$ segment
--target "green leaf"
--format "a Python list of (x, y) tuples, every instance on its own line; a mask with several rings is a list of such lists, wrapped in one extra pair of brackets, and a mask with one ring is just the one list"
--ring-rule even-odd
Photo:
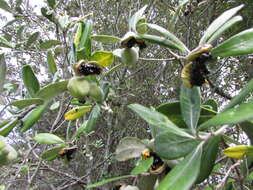
[(79, 42), (77, 47), (74, 48), (76, 48), (76, 52), (77, 60), (78, 61), (82, 59), (88, 59), (91, 55), (91, 36), (92, 26), (92, 22), (85, 22), (87, 23), (83, 23), (82, 32), (80, 38), (80, 42)]
[(248, 120), (253, 119), (253, 101), (250, 101), (250, 102), (242, 104), (239, 106), (238, 107), (229, 109), (223, 112), (218, 114), (211, 119), (203, 123), (199, 126), (199, 129), (205, 129), (212, 126), (219, 126), (227, 124), (235, 124)]
[(40, 32), (35, 32), (31, 35), (30, 35), (26, 43), (27, 48), (28, 47), (31, 46), (35, 41), (36, 43), (36, 41), (38, 38), (40, 34)]
[(43, 152), (41, 156), (42, 159), (44, 160), (51, 161), (57, 158), (59, 154), (58, 154), (62, 149), (64, 146), (58, 146), (54, 147)]
[(60, 144), (64, 143), (64, 140), (63, 140), (59, 137), (53, 134), (49, 133), (41, 133), (37, 134), (33, 139), (38, 143), (43, 144)]
[(168, 39), (177, 44), (177, 45), (180, 49), (181, 52), (185, 53), (189, 53), (190, 51), (188, 49), (181, 40), (180, 40), (173, 34), (164, 28), (160, 26), (159, 25), (146, 23), (147, 26), (152, 29), (158, 32), (163, 35), (166, 39)]
[(96, 51), (91, 55), (90, 60), (93, 61), (97, 61), (100, 66), (105, 67), (106, 67), (110, 66), (113, 62), (114, 61), (114, 57), (112, 52), (104, 51)]
[(141, 156), (141, 154), (147, 147), (140, 139), (133, 137), (126, 137), (122, 139), (121, 139), (116, 149), (116, 159), (119, 161), (125, 161), (132, 158), (136, 158)]
[(23, 39), (24, 35), (23, 33), (25, 29), (26, 25), (21, 25), (21, 26), (17, 28), (17, 38), (19, 39)]
[(251, 79), (247, 84), (240, 92), (240, 93), (231, 100), (228, 105), (227, 104), (223, 110), (224, 111), (237, 105), (243, 102), (244, 99), (245, 101), (245, 99), (253, 90), (253, 79)]
[(41, 105), (37, 107), (33, 110), (28, 113), (22, 120), (22, 125), (21, 132), (24, 132), (30, 129), (42, 116), (45, 111), (48, 107), (48, 104), (45, 104)]
[(54, 8), (56, 4), (55, 0), (47, 0), (47, 3), (49, 7)]
[(240, 125), (241, 129), (245, 132), (249, 139), (251, 143), (252, 146), (253, 144), (253, 123), (248, 121), (247, 121), (240, 123)]
[(160, 105), (156, 108), (157, 111), (167, 116), (168, 119), (176, 125), (181, 128), (187, 128), (187, 126), (184, 121), (181, 114), (180, 102), (176, 101), (178, 102), (172, 102), (164, 103)]
[(20, 109), (22, 109), (26, 107), (34, 104), (39, 105), (43, 104), (44, 102), (42, 99), (38, 98), (28, 98), (30, 99), (16, 100), (11, 102), (10, 105), (12, 105), (19, 108)]
[(60, 101), (58, 101), (54, 102), (50, 107), (50, 110), (55, 110), (59, 108), (60, 106)]
[(0, 134), (1, 136), (5, 136), (5, 137), (9, 135), (9, 134), (13, 129), (20, 121), (17, 119), (14, 120), (10, 122), (6, 125), (4, 127), (0, 128)]
[(42, 50), (46, 50), (58, 45), (59, 45), (63, 44), (59, 41), (57, 40), (48, 40), (46, 41), (41, 43), (40, 45), (40, 49)]
[(203, 104), (204, 105), (208, 105), (212, 107), (212, 111), (213, 109), (216, 113), (218, 110), (218, 104), (216, 100), (212, 99), (210, 99), (206, 100)]
[(54, 57), (52, 51), (53, 50), (49, 50), (47, 53), (47, 63), (49, 70), (53, 75), (57, 72), (57, 68)]
[(151, 166), (152, 166), (154, 159), (153, 157), (149, 157), (151, 158), (143, 159), (139, 160), (138, 165), (132, 170), (130, 174), (133, 175), (138, 175), (148, 171)]
[[(12, 121), (10, 120), (3, 120), (5, 121), (1, 121), (0, 124), (0, 129), (10, 122)], [(0, 148), (1, 150), (1, 145)]]
[(91, 184), (87, 185), (87, 188), (93, 188), (98, 187), (111, 182), (126, 178), (133, 177), (132, 175), (124, 175), (126, 176), (112, 177), (114, 178), (105, 179), (101, 181), (94, 184)]
[(58, 95), (66, 91), (67, 90), (68, 80), (62, 80), (64, 81), (60, 81), (58, 82), (52, 83), (42, 88), (37, 92), (36, 96), (39, 98), (44, 100), (45, 101), (49, 101), (51, 100)]
[(41, 14), (45, 17), (50, 21), (54, 23), (56, 23), (57, 22), (55, 17), (52, 11), (48, 11), (47, 8), (43, 7), (41, 9)]
[(199, 141), (197, 141), (194, 139), (193, 139), (178, 135), (169, 132), (165, 132), (159, 135), (155, 138), (154, 147), (155, 152), (161, 157), (165, 159), (171, 160), (186, 156), (188, 154), (199, 144)]
[(199, 44), (200, 46), (206, 43), (216, 32), (217, 31), (229, 21), (244, 5), (241, 5), (234, 8), (228, 10), (223, 13), (209, 25), (209, 26), (200, 40)]
[[(181, 128), (187, 128), (187, 126), (184, 121), (181, 114), (180, 102), (167, 102), (169, 103), (164, 103), (160, 105), (156, 108), (157, 111), (167, 116), (168, 119), (176, 125)], [(212, 110), (208, 109), (203, 106), (201, 106), (201, 110), (200, 117), (198, 123), (198, 125), (213, 117), (217, 113)]]
[(181, 86), (180, 95), (180, 104), (183, 118), (188, 127), (190, 128), (193, 134), (195, 134), (200, 114), (200, 107), (201, 103), (200, 96), (200, 91), (199, 87), (188, 88), (183, 85)]
[(102, 35), (92, 35), (91, 38), (93, 40), (104, 43), (116, 43), (120, 41), (120, 38), (116, 36)]
[(252, 157), (253, 155), (253, 146), (242, 145), (239, 145), (231, 147), (225, 149), (223, 153), (225, 154), (223, 155), (236, 159), (242, 159), (246, 156), (248, 156)]
[(145, 6), (138, 10), (129, 20), (129, 31), (131, 31), (131, 30), (137, 33), (136, 27), (138, 22), (139, 22), (139, 20), (143, 18), (143, 13), (144, 15), (145, 10), (147, 7), (147, 5), (145, 5)]
[(86, 134), (92, 132), (94, 130), (95, 130), (97, 120), (100, 118), (101, 114), (101, 109), (99, 105), (95, 105), (92, 110), (90, 114), (85, 128), (84, 131)]
[(190, 188), (194, 183), (198, 176), (201, 162), (202, 148), (203, 144), (201, 143), (197, 148), (192, 151), (188, 156), (173, 168), (163, 179), (156, 190), (189, 190)]
[(139, 190), (154, 190), (154, 187), (157, 181), (157, 178), (160, 176), (158, 175), (140, 175), (142, 176), (138, 176), (138, 182), (137, 186), (141, 189)]
[(2, 37), (0, 37), (0, 47), (13, 48), (14, 48), (14, 45), (13, 45), (8, 41), (6, 39)]
[(35, 94), (39, 91), (40, 87), (40, 86), (39, 82), (32, 69), (30, 65), (24, 65), (22, 68), (22, 77), (24, 84), (24, 85), (26, 88), (28, 92), (31, 97), (35, 97)]
[(175, 125), (175, 124), (168, 120), (168, 118), (164, 115), (158, 112), (153, 109), (150, 109), (138, 104), (132, 104), (128, 106), (128, 107), (134, 111), (143, 119), (148, 122), (151, 126), (152, 134), (154, 137), (158, 135), (162, 132), (165, 131), (169, 131), (172, 133), (177, 134), (183, 136), (189, 137), (191, 138), (192, 136), (182, 130)]
[(215, 136), (207, 141), (206, 144), (204, 144), (202, 156), (201, 161), (200, 172), (198, 178), (196, 182), (197, 184), (202, 182), (203, 181), (207, 178), (208, 178), (212, 171), (215, 164), (215, 160), (216, 160), (219, 147), (219, 144), (221, 140), (221, 136)]
[(5, 82), (7, 68), (5, 60), (4, 54), (0, 54), (0, 92), (1, 92)]
[(206, 43), (209, 44), (214, 44), (215, 41), (227, 30), (237, 23), (243, 20), (244, 19), (240, 16), (234, 16), (218, 29), (213, 35)]
[(172, 49), (182, 51), (180, 46), (174, 42), (164, 37), (157, 36), (153, 35), (145, 34), (144, 35), (140, 35), (139, 38), (149, 42), (152, 43), (156, 44)]
[(64, 114), (65, 121), (66, 120), (75, 120), (83, 116), (87, 113), (91, 111), (92, 107), (93, 106), (90, 105), (86, 106), (78, 106), (70, 110)]
[(8, 12), (12, 13), (11, 8), (5, 0), (0, 0), (0, 8)]
[(140, 19), (137, 24), (136, 28), (137, 34), (146, 34), (148, 29), (147, 25), (145, 24), (147, 21), (147, 19), (143, 17), (143, 18)]
[(253, 51), (253, 28), (250, 29), (246, 30), (245, 30), (233, 36), (218, 46), (212, 49), (211, 52), (212, 56), (216, 57), (221, 56), (221, 57), (234, 56), (242, 55), (252, 53)]

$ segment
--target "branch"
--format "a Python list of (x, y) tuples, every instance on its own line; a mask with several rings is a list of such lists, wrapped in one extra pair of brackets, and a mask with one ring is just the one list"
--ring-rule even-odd
[(222, 190), (225, 185), (227, 181), (230, 176), (229, 176), (233, 169), (234, 169), (238, 166), (239, 166), (241, 161), (239, 160), (229, 168), (226, 174), (220, 183), (219, 183), (215, 189), (216, 190)]

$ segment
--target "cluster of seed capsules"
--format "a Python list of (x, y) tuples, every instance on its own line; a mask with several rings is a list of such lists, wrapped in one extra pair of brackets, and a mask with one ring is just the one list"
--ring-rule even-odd
[(208, 44), (207, 44), (202, 47), (192, 51), (192, 53), (188, 56), (186, 58), (187, 61), (190, 61), (190, 63), (186, 64), (183, 69), (181, 73), (181, 77), (184, 85), (189, 88), (191, 88), (195, 86), (201, 86), (204, 84), (208, 85), (208, 82), (206, 78), (209, 73), (210, 75), (210, 73), (207, 68), (206, 63), (207, 63), (212, 60), (212, 57), (210, 53), (208, 52), (212, 49), (212, 45)]

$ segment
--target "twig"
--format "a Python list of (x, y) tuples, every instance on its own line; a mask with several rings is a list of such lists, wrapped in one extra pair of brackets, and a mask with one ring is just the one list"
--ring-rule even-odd
[(231, 96), (225, 93), (219, 88), (213, 84), (211, 80), (207, 77), (206, 78), (206, 79), (208, 82), (210, 86), (214, 91), (214, 92), (223, 97), (229, 100), (233, 99), (232, 98)]
[(109, 155), (105, 160), (104, 160), (93, 168), (92, 169), (92, 170), (85, 175), (77, 179), (75, 179), (77, 180), (73, 182), (62, 187), (57, 188), (57, 190), (63, 190), (78, 183), (82, 180), (84, 179), (92, 173), (93, 171), (94, 170), (102, 166), (106, 161), (110, 159), (110, 157), (114, 154)]
[(139, 60), (150, 61), (173, 61), (177, 59), (175, 58), (171, 58), (163, 59), (149, 58), (139, 58)]
[(215, 189), (216, 190), (222, 190), (225, 185), (227, 181), (230, 176), (229, 176), (233, 169), (240, 165), (241, 160), (240, 162), (240, 160), (238, 161), (229, 168), (226, 174), (222, 180), (217, 186)]

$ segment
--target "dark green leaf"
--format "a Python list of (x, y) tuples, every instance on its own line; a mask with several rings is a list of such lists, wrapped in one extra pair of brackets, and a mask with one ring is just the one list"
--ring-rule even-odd
[(10, 122), (12, 121), (10, 120), (3, 120), (5, 121), (1, 121), (0, 124), (0, 129)]
[(5, 0), (0, 0), (0, 8), (6, 11), (11, 13), (11, 8)]
[(59, 45), (63, 44), (59, 41), (57, 40), (48, 40), (46, 41), (41, 43), (40, 45), (40, 49), (42, 50), (46, 50), (58, 45)]
[(89, 116), (84, 132), (86, 133), (90, 133), (91, 131), (95, 130), (97, 120), (100, 118), (101, 113), (101, 109), (99, 105), (95, 105), (97, 106), (94, 106)]
[(34, 41), (35, 43), (38, 38), (40, 34), (39, 32), (35, 32), (30, 36), (29, 37), (27, 41), (26, 46), (28, 47), (34, 43)]
[(47, 0), (47, 3), (49, 7), (54, 8), (56, 3), (55, 0)]
[(8, 136), (8, 135), (13, 129), (20, 121), (17, 119), (14, 120), (10, 122), (6, 125), (4, 127), (0, 128), (0, 135), (3, 136)]
[(224, 57), (231, 56), (236, 56), (241, 55), (248, 54), (253, 52), (253, 28), (246, 30), (235, 35), (230, 38), (215, 48), (211, 50), (211, 52), (212, 56), (216, 57), (220, 56)]
[(50, 101), (51, 100), (55, 97), (64, 92), (67, 90), (68, 80), (65, 80), (63, 81), (52, 83), (42, 88), (38, 91), (36, 95), (37, 97), (46, 101)]
[(216, 19), (214, 20), (205, 32), (201, 39), (199, 43), (199, 45), (201, 45), (205, 44), (208, 40), (209, 39), (223, 26), (228, 22), (231, 18), (232, 17), (244, 6), (242, 5), (239, 6), (231, 9), (230, 9), (226, 11), (222, 14)]
[(116, 36), (102, 35), (92, 35), (91, 38), (93, 40), (104, 43), (116, 43), (120, 41), (120, 38)]
[(200, 91), (199, 87), (188, 88), (183, 85), (181, 86), (180, 95), (180, 103), (182, 115), (184, 120), (187, 125), (191, 130), (193, 134), (195, 134), (200, 114), (200, 107), (201, 103), (200, 96)]
[(198, 127), (201, 129), (205, 129), (212, 126), (219, 126), (227, 124), (236, 124), (244, 121), (247, 120), (253, 119), (253, 101), (250, 101), (250, 102), (242, 104), (239, 106), (238, 107), (229, 109), (223, 112), (218, 114), (211, 119), (203, 123)]
[(112, 177), (114, 178), (105, 179), (101, 181), (94, 184), (91, 184), (86, 187), (88, 188), (93, 188), (98, 187), (111, 182), (122, 179), (126, 178), (133, 177), (132, 175), (124, 175), (126, 176)]
[(151, 125), (151, 129), (153, 130), (153, 134), (152, 134), (154, 137), (160, 133), (164, 131), (169, 131), (175, 134), (181, 135), (182, 136), (191, 137), (191, 135), (190, 135), (179, 128), (173, 123), (171, 121), (170, 122), (166, 116), (158, 112), (153, 109), (150, 109), (138, 104), (132, 104), (128, 106), (128, 107), (134, 111), (141, 117)]
[(17, 37), (18, 39), (22, 39), (24, 35), (23, 33), (25, 29), (26, 25), (21, 25), (23, 26), (18, 27), (17, 32)]
[(30, 99), (16, 100), (11, 102), (10, 105), (12, 105), (18, 107), (20, 109), (22, 109), (26, 107), (34, 104), (39, 105), (43, 104), (44, 102), (42, 99), (38, 98), (28, 98)]
[(151, 158), (143, 159), (139, 160), (138, 165), (132, 170), (130, 174), (133, 175), (138, 175), (148, 171), (151, 166), (152, 166), (154, 159), (153, 157), (149, 157)]
[(240, 126), (244, 132), (245, 132), (249, 139), (251, 143), (252, 146), (253, 144), (253, 123), (248, 121), (246, 121), (241, 123), (240, 122)]
[(54, 147), (43, 152), (41, 156), (42, 159), (44, 160), (51, 161), (57, 158), (59, 154), (58, 154), (62, 149), (64, 146), (58, 146)]
[(22, 120), (22, 125), (21, 132), (24, 132), (30, 129), (42, 116), (45, 111), (48, 107), (48, 104), (44, 104), (42, 105), (41, 105), (36, 108), (28, 113)]
[(188, 156), (173, 168), (165, 177), (161, 182), (156, 190), (189, 190), (192, 185), (193, 185), (199, 174), (199, 171), (201, 162), (202, 148), (203, 144), (200, 144), (197, 148), (192, 151)]
[(22, 68), (22, 77), (24, 84), (24, 85), (26, 88), (28, 92), (31, 97), (35, 97), (35, 94), (39, 91), (40, 87), (40, 86), (39, 82), (32, 69), (30, 65), (24, 65)]
[(136, 158), (141, 156), (141, 154), (147, 147), (140, 139), (133, 137), (126, 137), (122, 139), (121, 140), (116, 149), (116, 159), (119, 161), (124, 161), (132, 158)]
[(80, 38), (80, 42), (76, 48), (77, 57), (77, 61), (81, 60), (82, 59), (86, 59), (90, 57), (91, 55), (91, 36), (92, 26), (92, 22), (86, 22), (85, 24), (84, 22), (84, 27), (81, 34)]
[(155, 140), (155, 145), (154, 149), (157, 154), (161, 157), (165, 159), (171, 160), (186, 156), (189, 153), (199, 144), (199, 141), (197, 141), (194, 139), (189, 138), (182, 136), (177, 135), (169, 132), (164, 132), (156, 137)]
[(49, 70), (53, 75), (57, 72), (57, 68), (54, 57), (52, 51), (53, 50), (49, 50), (47, 53), (47, 63)]
[(200, 172), (197, 180), (196, 183), (200, 183), (206, 179), (207, 178), (208, 178), (213, 169), (217, 155), (219, 147), (219, 144), (221, 140), (221, 138), (220, 136), (216, 136), (208, 140), (204, 146), (201, 161)]
[(41, 144), (60, 144), (64, 143), (64, 140), (63, 140), (59, 137), (53, 134), (49, 133), (40, 133), (36, 135), (33, 139), (37, 142)]
[(48, 19), (50, 21), (54, 23), (56, 23), (56, 19), (52, 11), (48, 11), (47, 8), (43, 7), (42, 6), (41, 11), (42, 15)]
[(159, 25), (146, 23), (147, 26), (152, 29), (162, 34), (165, 38), (170, 40), (174, 42), (174, 43), (178, 45), (176, 46), (180, 48), (181, 49), (179, 50), (183, 52), (183, 53), (187, 53), (190, 52), (188, 49), (181, 40), (180, 40), (173, 34), (164, 28), (160, 26)]
[(0, 54), (0, 92), (2, 91), (5, 81), (7, 68), (5, 60), (4, 54)]
[(227, 104), (223, 110), (224, 111), (237, 105), (243, 102), (248, 95), (253, 91), (253, 79), (251, 79), (247, 84), (240, 92), (240, 93), (231, 100), (228, 105)]
[(210, 99), (206, 100), (203, 104), (204, 105), (208, 105), (212, 107), (212, 111), (213, 109), (216, 113), (218, 110), (218, 104), (216, 100), (212, 99)]
[(13, 48), (14, 48), (14, 45), (13, 45), (8, 41), (6, 39), (2, 37), (0, 37), (0, 47)]
[(138, 186), (140, 190), (154, 190), (154, 187), (156, 183), (158, 176), (159, 175), (148, 175), (146, 176), (142, 175), (140, 176), (139, 177), (139, 178), (137, 186)]

